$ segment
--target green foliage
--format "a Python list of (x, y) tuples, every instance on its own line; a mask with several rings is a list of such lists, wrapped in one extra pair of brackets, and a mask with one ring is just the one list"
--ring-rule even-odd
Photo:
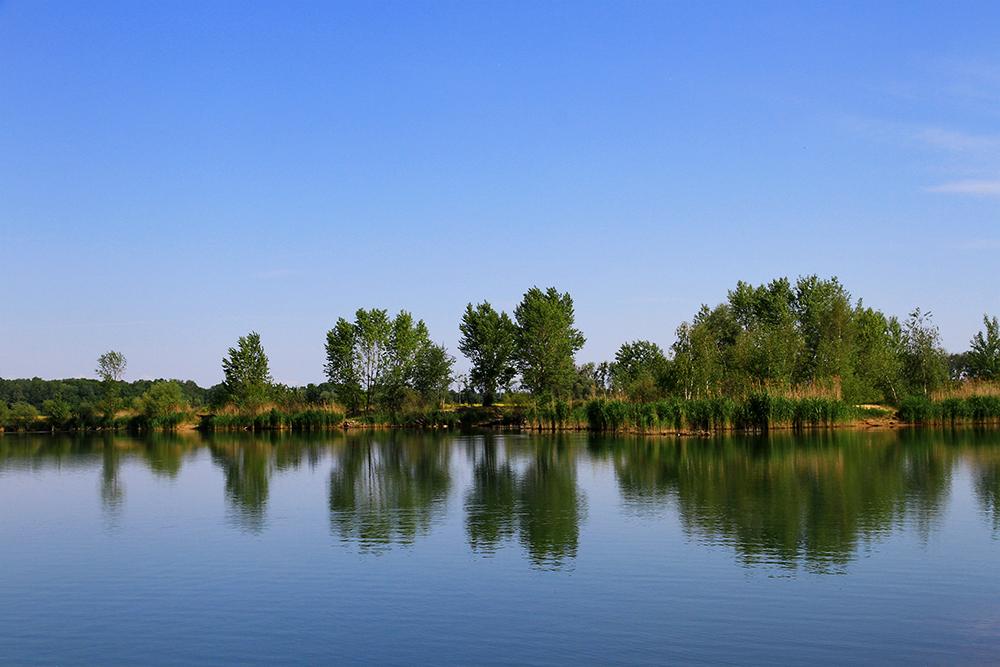
[(966, 368), (970, 377), (978, 379), (990, 380), (1000, 378), (1000, 323), (996, 317), (990, 318), (984, 314), (985, 332), (978, 332), (970, 342), (970, 348), (965, 361)]
[(507, 389), (516, 374), (515, 357), (517, 352), (516, 341), (516, 327), (506, 313), (497, 313), (488, 302), (483, 302), (474, 309), (471, 303), (468, 304), (460, 326), (462, 337), (459, 342), (459, 349), (472, 364), (470, 379), (473, 386), (483, 394), (483, 406), (492, 405), (498, 392)]
[(122, 353), (115, 351), (109, 351), (99, 357), (95, 372), (101, 380), (104, 387), (106, 414), (108, 420), (112, 419), (119, 406), (120, 383), (123, 379), (127, 364), (126, 358)]
[(22, 402), (18, 402), (12, 405), (7, 416), (7, 420), (6, 424), (14, 430), (34, 430), (39, 413), (38, 410), (28, 403)]
[(252, 332), (244, 337), (239, 337), (237, 348), (229, 348), (228, 355), (222, 362), (225, 379), (223, 384), (230, 399), (241, 408), (253, 412), (269, 398), (273, 383), (268, 366), (268, 359), (261, 344), (259, 334)]
[(255, 415), (244, 413), (209, 414), (203, 415), (200, 427), (206, 431), (251, 430), (256, 431), (288, 429), (293, 430), (320, 430), (340, 427), (344, 421), (344, 415), (340, 412), (310, 408), (293, 412), (272, 408), (271, 410)]
[(852, 383), (854, 342), (857, 328), (850, 295), (839, 283), (836, 277), (829, 280), (821, 280), (814, 275), (806, 278), (799, 278), (796, 284), (792, 305), (802, 345), (796, 364), (795, 382), (814, 381), (818, 378), (839, 377), (844, 386)]
[(174, 380), (167, 381), (159, 380), (139, 398), (134, 401), (133, 408), (147, 417), (152, 418), (164, 417), (172, 413), (180, 411), (184, 405), (183, 393), (179, 384)]
[(575, 370), (574, 361), (575, 353), (586, 343), (582, 333), (573, 327), (574, 319), (573, 303), (569, 293), (559, 294), (553, 286), (545, 292), (534, 286), (524, 296), (514, 313), (517, 324), (517, 361), (524, 385), (535, 395), (549, 394), (557, 396), (567, 391), (571, 384)]
[(940, 336), (937, 327), (930, 322), (931, 313), (922, 313), (918, 307), (910, 315), (904, 324), (901, 360), (903, 381), (909, 393), (929, 396), (931, 392), (943, 386), (948, 379), (947, 353), (940, 345)]
[(661, 395), (660, 384), (668, 370), (669, 362), (661, 349), (656, 344), (649, 341), (634, 341), (636, 342), (623, 344), (616, 353), (615, 361), (612, 367), (612, 385), (616, 390), (624, 392), (633, 402), (651, 402), (657, 400)]
[(370, 310), (358, 309), (353, 324), (341, 318), (327, 336), (327, 362), (324, 369), (338, 399), (351, 411), (358, 411), (363, 404), (366, 413), (370, 413), (373, 407), (381, 405), (393, 410), (400, 409), (407, 390), (416, 391), (427, 400), (440, 401), (451, 382), (454, 359), (443, 346), (432, 344), (424, 321), (414, 321), (410, 313), (402, 311), (390, 321), (385, 310)]
[(870, 308), (863, 308), (860, 303), (855, 311), (856, 331), (854, 357), (854, 385), (850, 388), (853, 392), (844, 398), (853, 402), (863, 402), (868, 401), (896, 403), (902, 390), (902, 368), (901, 357), (903, 346), (903, 330), (897, 319)]
[(897, 412), (897, 416), (900, 421), (914, 424), (929, 423), (934, 420), (935, 414), (934, 404), (928, 397), (921, 395), (911, 395), (903, 398), (900, 402)]
[(43, 413), (46, 417), (49, 425), (52, 429), (60, 429), (66, 426), (72, 416), (71, 408), (66, 402), (59, 399), (48, 399), (43, 402)]

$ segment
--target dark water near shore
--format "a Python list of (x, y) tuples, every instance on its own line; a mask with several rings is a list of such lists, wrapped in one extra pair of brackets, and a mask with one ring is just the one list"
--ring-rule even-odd
[(1000, 431), (930, 430), (678, 439), (381, 432), (359, 434), (72, 437), (9, 434), (0, 436), (0, 665), (667, 665), (993, 665), (1000, 661)]

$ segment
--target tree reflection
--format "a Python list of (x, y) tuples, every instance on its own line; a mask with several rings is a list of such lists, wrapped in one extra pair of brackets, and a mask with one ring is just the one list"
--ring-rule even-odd
[(470, 546), (479, 553), (492, 554), (501, 543), (518, 534), (522, 546), (535, 566), (544, 569), (565, 569), (571, 567), (578, 548), (580, 523), (585, 511), (585, 501), (576, 483), (576, 463), (571, 435), (537, 436), (530, 440), (532, 451), (527, 452), (525, 465), (518, 466), (514, 455), (501, 456), (498, 443), (494, 436), (487, 436), (474, 453), (473, 485), (466, 497), (466, 529)]
[(730, 544), (746, 564), (772, 562), (791, 569), (802, 565), (813, 571), (837, 571), (852, 559), (859, 546), (911, 518), (924, 533), (940, 518), (950, 485), (952, 449), (928, 440), (915, 440), (901, 447), (896, 434), (843, 433), (779, 434), (754, 438), (720, 437), (712, 439), (672, 441), (637, 439), (597, 447), (612, 457), (625, 503), (634, 511), (644, 511), (675, 502), (683, 526), (691, 536)]
[(416, 435), (391, 432), (375, 432), (349, 437), (334, 460), (330, 475), (329, 494), (331, 530), (345, 542), (357, 542), (363, 552), (380, 552), (396, 544), (411, 545), (419, 535), (428, 533), (436, 515), (441, 513), (451, 485), (449, 466), (450, 443), (444, 443), (435, 435)]
[(102, 456), (102, 468), (100, 484), (100, 494), (105, 520), (105, 527), (110, 530), (116, 530), (120, 528), (124, 509), (124, 487), (119, 478), (121, 451), (117, 448), (114, 436), (108, 435), (103, 439)]
[(494, 553), (500, 544), (513, 536), (516, 530), (517, 482), (515, 471), (505, 456), (501, 459), (498, 451), (500, 447), (497, 436), (491, 435), (486, 436), (479, 451), (473, 451), (473, 484), (465, 499), (466, 517), (466, 529), (470, 546), (475, 552), (489, 554)]
[(248, 440), (241, 442), (228, 442), (215, 440), (210, 444), (213, 461), (223, 470), (225, 494), (231, 523), (248, 533), (261, 533), (266, 525), (266, 510), (269, 492), (269, 480), (272, 473), (272, 448), (268, 443), (257, 440)]

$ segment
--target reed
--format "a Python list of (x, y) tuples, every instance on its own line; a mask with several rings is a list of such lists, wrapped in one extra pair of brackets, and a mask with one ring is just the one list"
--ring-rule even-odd
[(957, 381), (951, 382), (945, 387), (930, 393), (930, 398), (935, 401), (941, 401), (947, 399), (954, 398), (967, 399), (973, 397), (985, 396), (1000, 397), (1000, 382), (987, 380), (970, 380), (966, 381)]

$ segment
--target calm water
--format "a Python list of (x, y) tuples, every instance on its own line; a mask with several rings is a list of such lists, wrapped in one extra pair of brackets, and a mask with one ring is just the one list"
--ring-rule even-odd
[(994, 665), (1000, 660), (1000, 431), (949, 430), (673, 439), (399, 433), (250, 436), (179, 436), (83, 438), (12, 435), (0, 436), (0, 665), (728, 665)]

